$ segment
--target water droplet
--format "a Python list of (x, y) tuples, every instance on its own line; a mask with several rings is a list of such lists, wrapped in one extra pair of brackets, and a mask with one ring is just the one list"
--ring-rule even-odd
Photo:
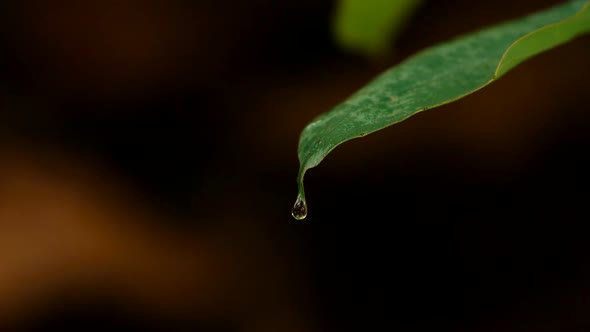
[(292, 209), (292, 216), (297, 220), (302, 220), (306, 218), (307, 214), (307, 205), (305, 200), (302, 196), (298, 196), (296, 201)]

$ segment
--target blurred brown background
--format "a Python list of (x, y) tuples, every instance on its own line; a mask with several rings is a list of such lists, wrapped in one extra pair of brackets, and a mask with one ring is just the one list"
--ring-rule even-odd
[(331, 40), (329, 25), (335, 2), (315, 0), (201, 1), (169, 0), (21, 0), (0, 3), (1, 36), (0, 75), (0, 328), (13, 331), (79, 330), (202, 331), (554, 331), (590, 331), (590, 263), (585, 225), (588, 220), (588, 179), (590, 38), (584, 37), (529, 60), (492, 85), (455, 103), (418, 115), (394, 127), (339, 147), (306, 176), (310, 215), (304, 222), (294, 222), (289, 211), (296, 195), (297, 143), (300, 130), (315, 116), (330, 109), (383, 70), (419, 50), (462, 33), (546, 7), (559, 1), (426, 1), (393, 44), (395, 52), (377, 62), (340, 51)]

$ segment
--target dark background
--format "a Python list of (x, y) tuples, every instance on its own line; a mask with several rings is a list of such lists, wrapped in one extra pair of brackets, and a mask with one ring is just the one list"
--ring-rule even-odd
[(416, 116), (387, 130), (342, 145), (305, 177), (310, 214), (304, 222), (293, 221), (289, 212), (296, 196), (297, 142), (300, 131), (312, 118), (338, 104), (380, 72), (424, 48), (466, 32), (544, 8), (559, 1), (426, 1), (392, 44), (395, 52), (376, 60), (342, 52), (331, 40), (329, 25), (334, 9), (333, 1), (304, 0), (292, 1), (75, 0), (1, 2), (0, 104), (0, 326), (13, 330), (98, 330), (121, 329), (191, 331), (585, 331), (590, 330), (590, 263), (587, 239), (589, 146), (590, 39), (586, 36), (531, 59), (486, 88), (456, 102)]

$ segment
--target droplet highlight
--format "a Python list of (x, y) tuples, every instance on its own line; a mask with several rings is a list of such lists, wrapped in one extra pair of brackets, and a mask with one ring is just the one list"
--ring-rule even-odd
[(292, 209), (291, 215), (297, 220), (302, 220), (306, 218), (308, 210), (307, 205), (305, 200), (302, 196), (298, 196), (298, 197)]

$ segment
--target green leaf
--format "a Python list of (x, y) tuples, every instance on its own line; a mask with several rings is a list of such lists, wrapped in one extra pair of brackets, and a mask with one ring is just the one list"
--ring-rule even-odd
[(349, 52), (367, 56), (376, 56), (390, 51), (392, 43), (411, 15), (421, 4), (422, 0), (341, 0), (337, 4), (332, 24), (332, 30), (333, 38), (339, 46)]
[(338, 145), (348, 140), (364, 136), (406, 119), (419, 112), (452, 102), (478, 90), (492, 82), (526, 59), (551, 48), (569, 41), (579, 35), (590, 31), (590, 1), (577, 0), (568, 2), (535, 14), (470, 34), (425, 50), (383, 73), (344, 102), (330, 111), (319, 116), (306, 126), (301, 134), (298, 151), (300, 166), (297, 180), (299, 191), (293, 214), (296, 219), (303, 219), (307, 213), (303, 181), (306, 170), (316, 166)]

